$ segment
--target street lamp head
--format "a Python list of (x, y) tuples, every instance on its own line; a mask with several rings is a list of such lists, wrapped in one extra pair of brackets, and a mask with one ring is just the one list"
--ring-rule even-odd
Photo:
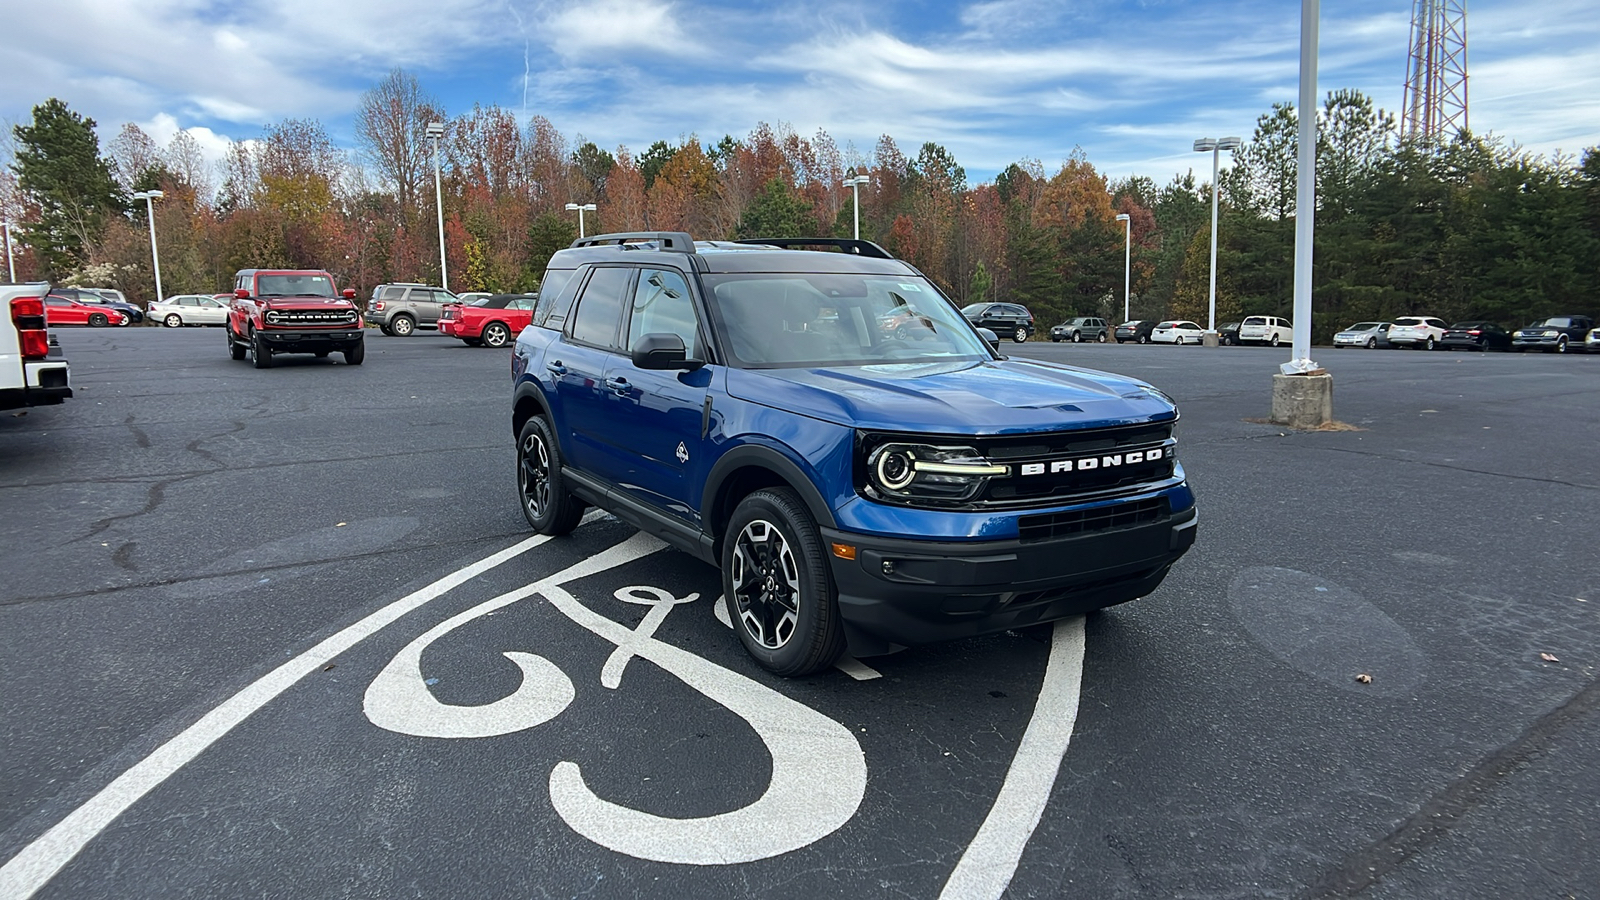
[(573, 202), (569, 202), (565, 204), (565, 210), (570, 211), (575, 211), (580, 208), (579, 204)]
[(1125, 213), (1123, 214), (1118, 214), (1115, 216), (1115, 220), (1124, 222), (1131, 221), (1131, 216)]
[(1218, 143), (1215, 139), (1209, 138), (1202, 138), (1193, 142), (1193, 150), (1197, 152), (1210, 152), (1217, 149)]
[(861, 175), (853, 175), (844, 179), (842, 183), (845, 186), (857, 187), (867, 185), (870, 181), (870, 177), (863, 174)]
[(579, 210), (590, 211), (596, 211), (597, 207), (595, 203), (581, 204), (573, 202), (568, 202), (564, 208), (569, 211), (575, 211)]
[(160, 190), (151, 190), (136, 192), (132, 195), (133, 199), (140, 200), (147, 200), (160, 199), (164, 197), (164, 192)]
[(1218, 149), (1230, 151), (1236, 150), (1242, 146), (1242, 138), (1235, 136), (1221, 138), (1217, 143)]
[(430, 122), (426, 125), (425, 132), (426, 137), (432, 139), (438, 139), (443, 137), (444, 129), (444, 124), (441, 122)]

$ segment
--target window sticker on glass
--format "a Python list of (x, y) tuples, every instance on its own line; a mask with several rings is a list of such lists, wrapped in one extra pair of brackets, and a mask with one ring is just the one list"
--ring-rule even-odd
[(914, 283), (897, 283), (897, 286), (902, 290), (909, 292), (918, 293), (922, 290), (920, 286)]

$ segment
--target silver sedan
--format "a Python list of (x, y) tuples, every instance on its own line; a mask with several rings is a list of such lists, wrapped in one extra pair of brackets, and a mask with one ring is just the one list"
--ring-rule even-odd
[(227, 319), (228, 307), (222, 300), (206, 295), (179, 295), (167, 298), (164, 302), (149, 303), (148, 314), (152, 320), (161, 322), (168, 327), (181, 327), (187, 325), (224, 325)]

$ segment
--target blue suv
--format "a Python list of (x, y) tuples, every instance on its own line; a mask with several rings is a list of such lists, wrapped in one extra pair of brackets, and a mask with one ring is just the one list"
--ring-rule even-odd
[(685, 233), (647, 232), (583, 238), (551, 257), (531, 325), (518, 337), (513, 358), (513, 412), (520, 504), (533, 529), (553, 536), (574, 530), (585, 506), (596, 506), (721, 569), (724, 594), (741, 643), (762, 666), (783, 676), (806, 674), (832, 664), (847, 647), (856, 656), (879, 655), (903, 646), (1027, 626), (1121, 603), (1150, 593), (1195, 540), (1196, 502), (1175, 454), (1176, 407), (1169, 397), (1138, 380), (1049, 362), (1009, 358), (918, 270), (867, 241), (828, 239), (695, 242)]

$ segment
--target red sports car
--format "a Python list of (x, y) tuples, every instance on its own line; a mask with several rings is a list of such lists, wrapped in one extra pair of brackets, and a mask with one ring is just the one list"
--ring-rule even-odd
[(127, 315), (113, 307), (84, 303), (55, 294), (49, 294), (45, 299), (46, 326), (75, 325), (84, 325), (94, 327), (126, 324)]
[(438, 325), (440, 333), (457, 337), (470, 346), (503, 347), (510, 343), (519, 332), (530, 323), (537, 299), (533, 294), (498, 294), (476, 300), (472, 304), (447, 306), (442, 312)]

